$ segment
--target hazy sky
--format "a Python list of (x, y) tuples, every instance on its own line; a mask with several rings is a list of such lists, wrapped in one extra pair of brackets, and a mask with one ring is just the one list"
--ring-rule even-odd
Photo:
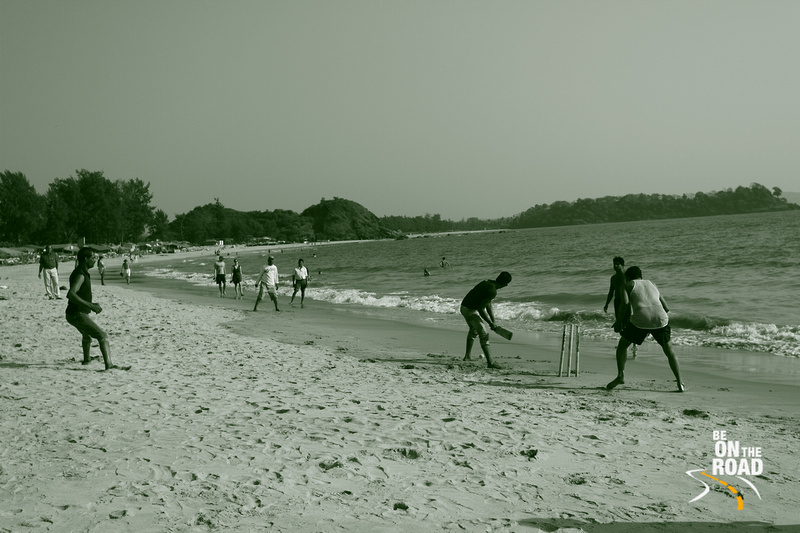
[(540, 203), (641, 192), (673, 194), (716, 190), (755, 183), (800, 191), (800, 0), (540, 1), (367, 0), (363, 1), (0, 0), (0, 170), (22, 171), (42, 194), (55, 177), (68, 178), (76, 169), (103, 170), (111, 180), (139, 178), (151, 184), (155, 205), (173, 216), (219, 198), (224, 205), (239, 210), (303, 209), (333, 195), (357, 201), (379, 216), (438, 214), (450, 219), (507, 217)]

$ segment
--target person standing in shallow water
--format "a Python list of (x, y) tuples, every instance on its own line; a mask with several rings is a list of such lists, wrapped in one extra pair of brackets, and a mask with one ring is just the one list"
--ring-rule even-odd
[(642, 279), (642, 273), (640, 267), (632, 266), (626, 272), (626, 282), (622, 297), (619, 317), (614, 325), (614, 330), (620, 333), (621, 337), (616, 350), (616, 359), (618, 372), (617, 377), (605, 386), (609, 391), (626, 382), (624, 371), (627, 358), (627, 348), (632, 344), (641, 344), (649, 334), (658, 342), (667, 358), (677, 383), (677, 391), (685, 392), (685, 386), (681, 378), (679, 363), (671, 344), (671, 329), (669, 325), (669, 308), (657, 288), (651, 281)]
[(465, 361), (470, 360), (475, 338), (478, 338), (489, 368), (501, 368), (492, 361), (489, 347), (489, 334), (483, 322), (488, 323), (490, 330), (495, 330), (495, 320), (491, 303), (497, 294), (497, 290), (506, 287), (512, 280), (511, 274), (507, 272), (501, 272), (495, 280), (485, 280), (479, 283), (471, 290), (467, 294), (461, 302), (460, 312), (469, 326), (466, 342)]
[(108, 337), (107, 333), (96, 324), (89, 315), (90, 311), (98, 314), (103, 310), (99, 304), (93, 303), (92, 296), (91, 279), (89, 271), (95, 264), (96, 254), (91, 248), (85, 247), (79, 250), (77, 257), (78, 265), (70, 276), (70, 287), (67, 294), (68, 304), (66, 310), (66, 321), (82, 334), (83, 365), (87, 365), (91, 362), (90, 351), (93, 337), (98, 341), (106, 370), (117, 369), (127, 370), (131, 367), (119, 367), (112, 364)]
[(291, 306), (298, 291), (298, 289), (301, 293), (301, 299), (300, 303), (302, 309), (304, 306), (304, 302), (305, 292), (309, 278), (308, 271), (304, 265), (304, 259), (298, 259), (298, 266), (294, 269), (293, 278), (293, 282), (294, 288), (290, 303)]

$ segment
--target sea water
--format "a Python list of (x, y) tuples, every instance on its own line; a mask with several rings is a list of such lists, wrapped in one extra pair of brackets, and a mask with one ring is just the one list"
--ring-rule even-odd
[[(642, 269), (644, 278), (654, 282), (669, 306), (675, 345), (714, 346), (800, 358), (800, 211), (788, 212), (694, 218), (425, 236), (401, 240), (387, 240), (307, 247), (298, 249), (275, 247), (269, 251), (275, 256), (283, 284), (278, 294), (290, 296), (292, 290), (288, 283), (299, 258), (303, 259), (312, 277), (307, 292), (307, 305), (318, 299), (359, 312), (395, 318), (463, 325), (458, 309), (461, 299), (478, 281), (495, 278), (500, 271), (508, 271), (514, 276), (510, 285), (499, 292), (493, 306), (498, 322), (511, 330), (535, 332), (560, 332), (564, 322), (579, 323), (584, 336), (613, 339), (613, 301), (608, 314), (602, 311), (611, 281), (613, 256), (622, 255), (628, 267), (636, 265)], [(168, 264), (141, 267), (144, 274), (212, 286), (213, 261), (212, 249), (207, 257), (183, 259), (179, 253)], [(237, 256), (249, 281), (254, 280), (266, 261), (267, 250), (238, 247), (223, 250), (229, 264)], [(445, 256), (449, 267), (439, 266)]]

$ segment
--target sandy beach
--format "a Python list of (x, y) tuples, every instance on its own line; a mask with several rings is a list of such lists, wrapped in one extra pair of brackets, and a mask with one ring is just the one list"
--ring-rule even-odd
[[(101, 372), (102, 362), (81, 366), (80, 335), (64, 320), (65, 301), (47, 301), (35, 264), (0, 268), (0, 531), (160, 532), (197, 531), (475, 531), (545, 532), (800, 531), (798, 360), (700, 348), (677, 350), (689, 392), (676, 394), (669, 368), (657, 345), (649, 341), (628, 365), (628, 383), (609, 393), (602, 388), (615, 374), (612, 344), (582, 340), (580, 377), (556, 377), (561, 338), (518, 334), (512, 342), (493, 339), (500, 371), (461, 361), (465, 332), (411, 322), (386, 321), (355, 310), (342, 310), (307, 299), (304, 310), (281, 298), (282, 313), (274, 313), (268, 299), (252, 314), (253, 290), (241, 301), (216, 298), (216, 290), (185, 292), (136, 279), (129, 288), (114, 277), (103, 287), (93, 271), (94, 299), (104, 307), (96, 322), (109, 332), (114, 363), (132, 366), (132, 370)], [(727, 474), (708, 479), (721, 431), (751, 453), (735, 461), (761, 459), (764, 472)], [(60, 269), (61, 286), (68, 284), (68, 264)]]

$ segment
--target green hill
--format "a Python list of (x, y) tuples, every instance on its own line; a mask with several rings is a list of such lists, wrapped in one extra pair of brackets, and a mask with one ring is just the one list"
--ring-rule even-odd
[(381, 228), (378, 217), (361, 205), (353, 201), (334, 197), (333, 200), (322, 199), (320, 203), (310, 207), (302, 212), (301, 216), (311, 219), (316, 240), (350, 240), (373, 239), (388, 236), (388, 232)]

